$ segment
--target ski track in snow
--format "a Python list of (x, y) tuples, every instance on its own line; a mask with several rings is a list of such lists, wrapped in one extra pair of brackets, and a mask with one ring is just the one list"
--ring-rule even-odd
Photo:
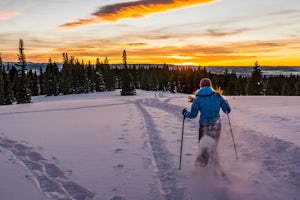
[(35, 182), (40, 190), (45, 193), (49, 197), (55, 199), (62, 200), (62, 199), (66, 200), (70, 199), (75, 200), (91, 200), (94, 198), (94, 194), (87, 189), (66, 177), (63, 171), (54, 164), (50, 162), (40, 154), (34, 150), (34, 148), (25, 145), (13, 140), (6, 138), (0, 137), (0, 147), (7, 150), (12, 153), (17, 160), (28, 170), (33, 177)]
[[(141, 112), (144, 117), (145, 122), (148, 135), (150, 148), (152, 152), (153, 156), (153, 164), (156, 169), (157, 176), (158, 182), (162, 195), (162, 199), (174, 200), (179, 199), (177, 200), (184, 199), (184, 191), (178, 188), (176, 184), (175, 175), (175, 169), (172, 165), (170, 158), (171, 153), (166, 148), (164, 140), (161, 138), (152, 118), (151, 114), (146, 110), (144, 106), (147, 105), (153, 101), (158, 101), (155, 99), (144, 100), (138, 100), (135, 102), (137, 106)], [(157, 103), (154, 104), (157, 105)]]
[(40, 110), (22, 111), (10, 112), (4, 113), (0, 113), (0, 116), (5, 115), (23, 114), (35, 113), (48, 112), (66, 111), (74, 110), (87, 109), (101, 107), (112, 106), (128, 104), (131, 102), (122, 102), (120, 103), (114, 103), (108, 104), (102, 105), (104, 104), (98, 105), (84, 106), (74, 107), (66, 108), (48, 109)]

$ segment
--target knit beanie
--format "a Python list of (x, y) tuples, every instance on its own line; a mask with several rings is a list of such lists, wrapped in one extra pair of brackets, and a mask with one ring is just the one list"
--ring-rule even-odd
[(201, 78), (200, 84), (200, 88), (207, 86), (208, 86), (212, 87), (212, 83), (210, 79), (208, 78), (203, 78), (202, 80)]

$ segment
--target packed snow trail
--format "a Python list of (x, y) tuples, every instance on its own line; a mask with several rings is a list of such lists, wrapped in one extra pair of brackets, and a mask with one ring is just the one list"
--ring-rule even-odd
[[(179, 149), (180, 141), (181, 122), (182, 118), (181, 114), (182, 106), (169, 104), (168, 103), (170, 99), (161, 100), (156, 98), (148, 98), (150, 99), (137, 100), (136, 104), (143, 114), (146, 123), (150, 146), (153, 156), (154, 164), (157, 169), (157, 178), (162, 188), (164, 199), (193, 199), (193, 197), (201, 195), (201, 199), (227, 199), (227, 189), (223, 187), (217, 187), (225, 183), (225, 177), (221, 176), (221, 169), (217, 166), (210, 165), (206, 168), (198, 166), (196, 170), (187, 176), (186, 170), (179, 171), (178, 168)], [(196, 189), (197, 194), (193, 194), (193, 196), (189, 194), (190, 190), (185, 184), (185, 180), (190, 180), (191, 178), (196, 181), (193, 184), (202, 186)], [(184, 162), (194, 160), (192, 155), (196, 153), (196, 149), (195, 152), (184, 152)], [(193, 169), (193, 163), (189, 162), (189, 166), (185, 165), (183, 166), (187, 169)], [(184, 135), (185, 139), (197, 138), (190, 135)], [(169, 152), (173, 149), (178, 149), (178, 152)], [(172, 126), (176, 124), (175, 128)]]
[(144, 117), (146, 125), (149, 141), (149, 147), (152, 152), (153, 156), (153, 160), (152, 162), (157, 172), (157, 177), (158, 185), (162, 193), (162, 198), (165, 199), (175, 200), (183, 199), (183, 192), (178, 189), (176, 185), (175, 174), (175, 169), (169, 159), (170, 153), (166, 148), (165, 143), (160, 136), (152, 119), (151, 115), (147, 112), (143, 106), (143, 100), (137, 100), (136, 103), (137, 106), (140, 110)]

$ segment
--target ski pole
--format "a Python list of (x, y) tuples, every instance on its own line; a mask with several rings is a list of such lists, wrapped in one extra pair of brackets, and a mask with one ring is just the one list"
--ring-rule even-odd
[(183, 145), (183, 141), (184, 127), (185, 117), (183, 117), (182, 130), (181, 141), (180, 154), (179, 169), (180, 170), (181, 170), (181, 166), (182, 154)]
[(228, 112), (227, 115), (229, 124), (230, 128), (230, 130), (231, 134), (234, 147), (236, 157), (237, 161), (238, 159), (237, 151), (234, 139), (233, 134), (232, 128), (229, 116)]

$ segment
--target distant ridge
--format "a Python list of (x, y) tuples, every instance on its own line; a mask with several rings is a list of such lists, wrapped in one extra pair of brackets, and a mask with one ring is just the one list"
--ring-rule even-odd
[[(195, 69), (199, 68), (199, 67), (203, 69), (205, 68), (208, 72), (216, 74), (224, 74), (227, 69), (228, 74), (229, 73), (234, 73), (238, 76), (250, 76), (253, 68), (253, 66), (199, 66), (187, 65), (183, 65), (165, 64), (171, 68), (191, 68)], [(261, 66), (262, 75), (265, 76), (275, 76), (284, 75), (282, 76), (299, 75), (300, 77), (300, 66)], [(27, 62), (27, 69), (39, 72), (40, 69), (45, 70), (48, 63), (39, 63)], [(164, 64), (129, 64), (127, 65), (130, 69), (131, 68), (135, 66), (136, 68), (145, 67), (163, 67)], [(3, 63), (5, 67), (10, 67), (18, 63), (19, 62), (5, 62)], [(109, 65), (113, 68), (122, 68), (124, 64), (111, 64)], [(59, 69), (62, 69), (63, 63), (55, 63), (57, 64)], [(17, 66), (14, 67), (18, 68)]]

